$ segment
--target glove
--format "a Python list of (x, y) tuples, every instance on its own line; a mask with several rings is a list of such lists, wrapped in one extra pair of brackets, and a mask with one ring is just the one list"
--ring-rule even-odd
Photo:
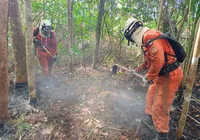
[(53, 61), (56, 61), (56, 56), (55, 55), (52, 57)]
[(133, 73), (137, 73), (135, 69), (134, 68), (131, 72)]
[(42, 45), (41, 41), (36, 38), (34, 38), (33, 41), (33, 43), (40, 46), (41, 48), (42, 46)]
[(33, 41), (34, 44), (37, 44), (38, 39), (34, 38)]
[(144, 83), (145, 84), (149, 83), (147, 84), (153, 84), (154, 83), (153, 80), (149, 81), (145, 75), (142, 80)]
[(57, 53), (52, 57), (53, 61), (56, 61), (57, 57)]
[(149, 83), (149, 81), (145, 75), (142, 80), (145, 84)]

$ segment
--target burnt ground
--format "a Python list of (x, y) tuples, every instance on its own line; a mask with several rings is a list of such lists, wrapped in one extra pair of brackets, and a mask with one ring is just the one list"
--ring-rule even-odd
[[(103, 67), (96, 71), (89, 67), (85, 68), (81, 68), (77, 67), (73, 74), (69, 73), (68, 69), (59, 67), (60, 68), (55, 68), (52, 78), (47, 82), (41, 75), (37, 75), (36, 82), (38, 102), (35, 106), (29, 106), (28, 93), (26, 88), (19, 90), (14, 90), (12, 86), (10, 89), (10, 100), (9, 111), (11, 118), (7, 123), (6, 129), (0, 133), (1, 137), (6, 140), (53, 140), (152, 140), (156, 135), (144, 125), (141, 121), (144, 115), (145, 98), (147, 87), (141, 87), (142, 84), (140, 80), (134, 77), (130, 77), (130, 75), (122, 72), (115, 76), (111, 76), (111, 70)], [(200, 130), (199, 125), (195, 123), (190, 119), (186, 125), (186, 131), (184, 131), (185, 139), (192, 140), (198, 139)], [(177, 122), (180, 114), (180, 110), (175, 110), (170, 114), (172, 115), (170, 135), (170, 140), (175, 140), (175, 130), (177, 126)], [(197, 119), (199, 118), (199, 114), (195, 114)]]

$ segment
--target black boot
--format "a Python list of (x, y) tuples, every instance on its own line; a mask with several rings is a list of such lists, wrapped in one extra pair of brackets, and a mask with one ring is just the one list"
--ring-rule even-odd
[(147, 128), (153, 133), (156, 134), (157, 131), (156, 130), (153, 124), (152, 116), (147, 114), (143, 120), (142, 121), (142, 122), (145, 126)]
[(0, 134), (1, 136), (4, 132), (4, 123), (0, 118)]
[(168, 133), (158, 133), (155, 139), (152, 140), (168, 140)]
[(4, 123), (2, 122), (0, 122), (0, 129), (3, 129), (4, 127)]
[(28, 82), (24, 82), (22, 83), (15, 83), (15, 88), (18, 89), (24, 88), (28, 86)]
[(152, 116), (148, 114), (145, 116), (145, 119), (143, 119), (143, 122), (149, 125), (153, 125), (153, 123)]

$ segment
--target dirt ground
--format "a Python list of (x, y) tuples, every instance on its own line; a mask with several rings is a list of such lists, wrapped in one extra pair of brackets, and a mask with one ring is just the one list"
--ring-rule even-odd
[[(6, 140), (62, 140), (151, 140), (156, 136), (153, 132), (145, 127), (141, 120), (144, 116), (145, 99), (147, 87), (143, 87), (140, 80), (122, 72), (115, 76), (111, 75), (111, 70), (103, 67), (101, 67), (96, 71), (90, 67), (84, 68), (77, 67), (73, 74), (70, 74), (66, 68), (55, 68), (52, 78), (46, 80), (42, 75), (37, 75), (36, 82), (38, 101), (36, 106), (30, 106), (28, 102), (28, 92), (26, 88), (19, 90), (13, 90), (11, 89), (9, 110), (11, 118), (7, 125), (7, 130), (0, 133), (1, 137)], [(170, 132), (170, 136), (172, 140), (175, 139), (175, 134), (174, 130), (176, 126), (177, 113), (171, 113), (175, 115), (171, 125), (173, 129)]]

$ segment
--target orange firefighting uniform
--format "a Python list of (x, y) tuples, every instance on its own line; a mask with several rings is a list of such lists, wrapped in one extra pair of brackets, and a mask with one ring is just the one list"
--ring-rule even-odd
[[(155, 82), (149, 86), (146, 97), (146, 102), (145, 113), (146, 113), (152, 116), (153, 122), (156, 129), (159, 133), (165, 133), (169, 131), (169, 121), (170, 117), (169, 114), (172, 102), (175, 96), (175, 92), (177, 89), (181, 81), (183, 76), (183, 72), (180, 66), (176, 69), (167, 74), (161, 76), (159, 73), (162, 67), (167, 65), (166, 64), (164, 54), (164, 52), (175, 55), (174, 54), (174, 52), (169, 43), (164, 39), (160, 39), (156, 40), (146, 48), (143, 47), (144, 55), (145, 53), (144, 60), (145, 60), (143, 64), (136, 68), (136, 72), (140, 72), (145, 70), (148, 69), (146, 76), (149, 81), (153, 80)], [(145, 44), (148, 40), (156, 37), (162, 34), (158, 31), (154, 30), (149, 30), (144, 34), (143, 39), (143, 44)], [(176, 61), (176, 58), (172, 56), (168, 55), (167, 54), (168, 64), (170, 64)]]
[[(51, 75), (52, 65), (53, 67), (53, 61), (52, 56), (54, 56), (56, 54), (57, 50), (57, 44), (54, 32), (51, 31), (50, 35), (51, 36), (47, 38), (43, 38), (40, 34), (40, 33), (37, 34), (36, 39), (40, 40), (41, 41), (43, 46), (47, 48), (46, 49), (52, 54), (50, 55), (47, 51), (46, 52), (44, 48), (36, 44), (36, 53), (40, 63), (44, 75), (47, 76)], [(33, 34), (34, 34), (38, 28), (37, 26), (35, 29), (34, 27)]]

